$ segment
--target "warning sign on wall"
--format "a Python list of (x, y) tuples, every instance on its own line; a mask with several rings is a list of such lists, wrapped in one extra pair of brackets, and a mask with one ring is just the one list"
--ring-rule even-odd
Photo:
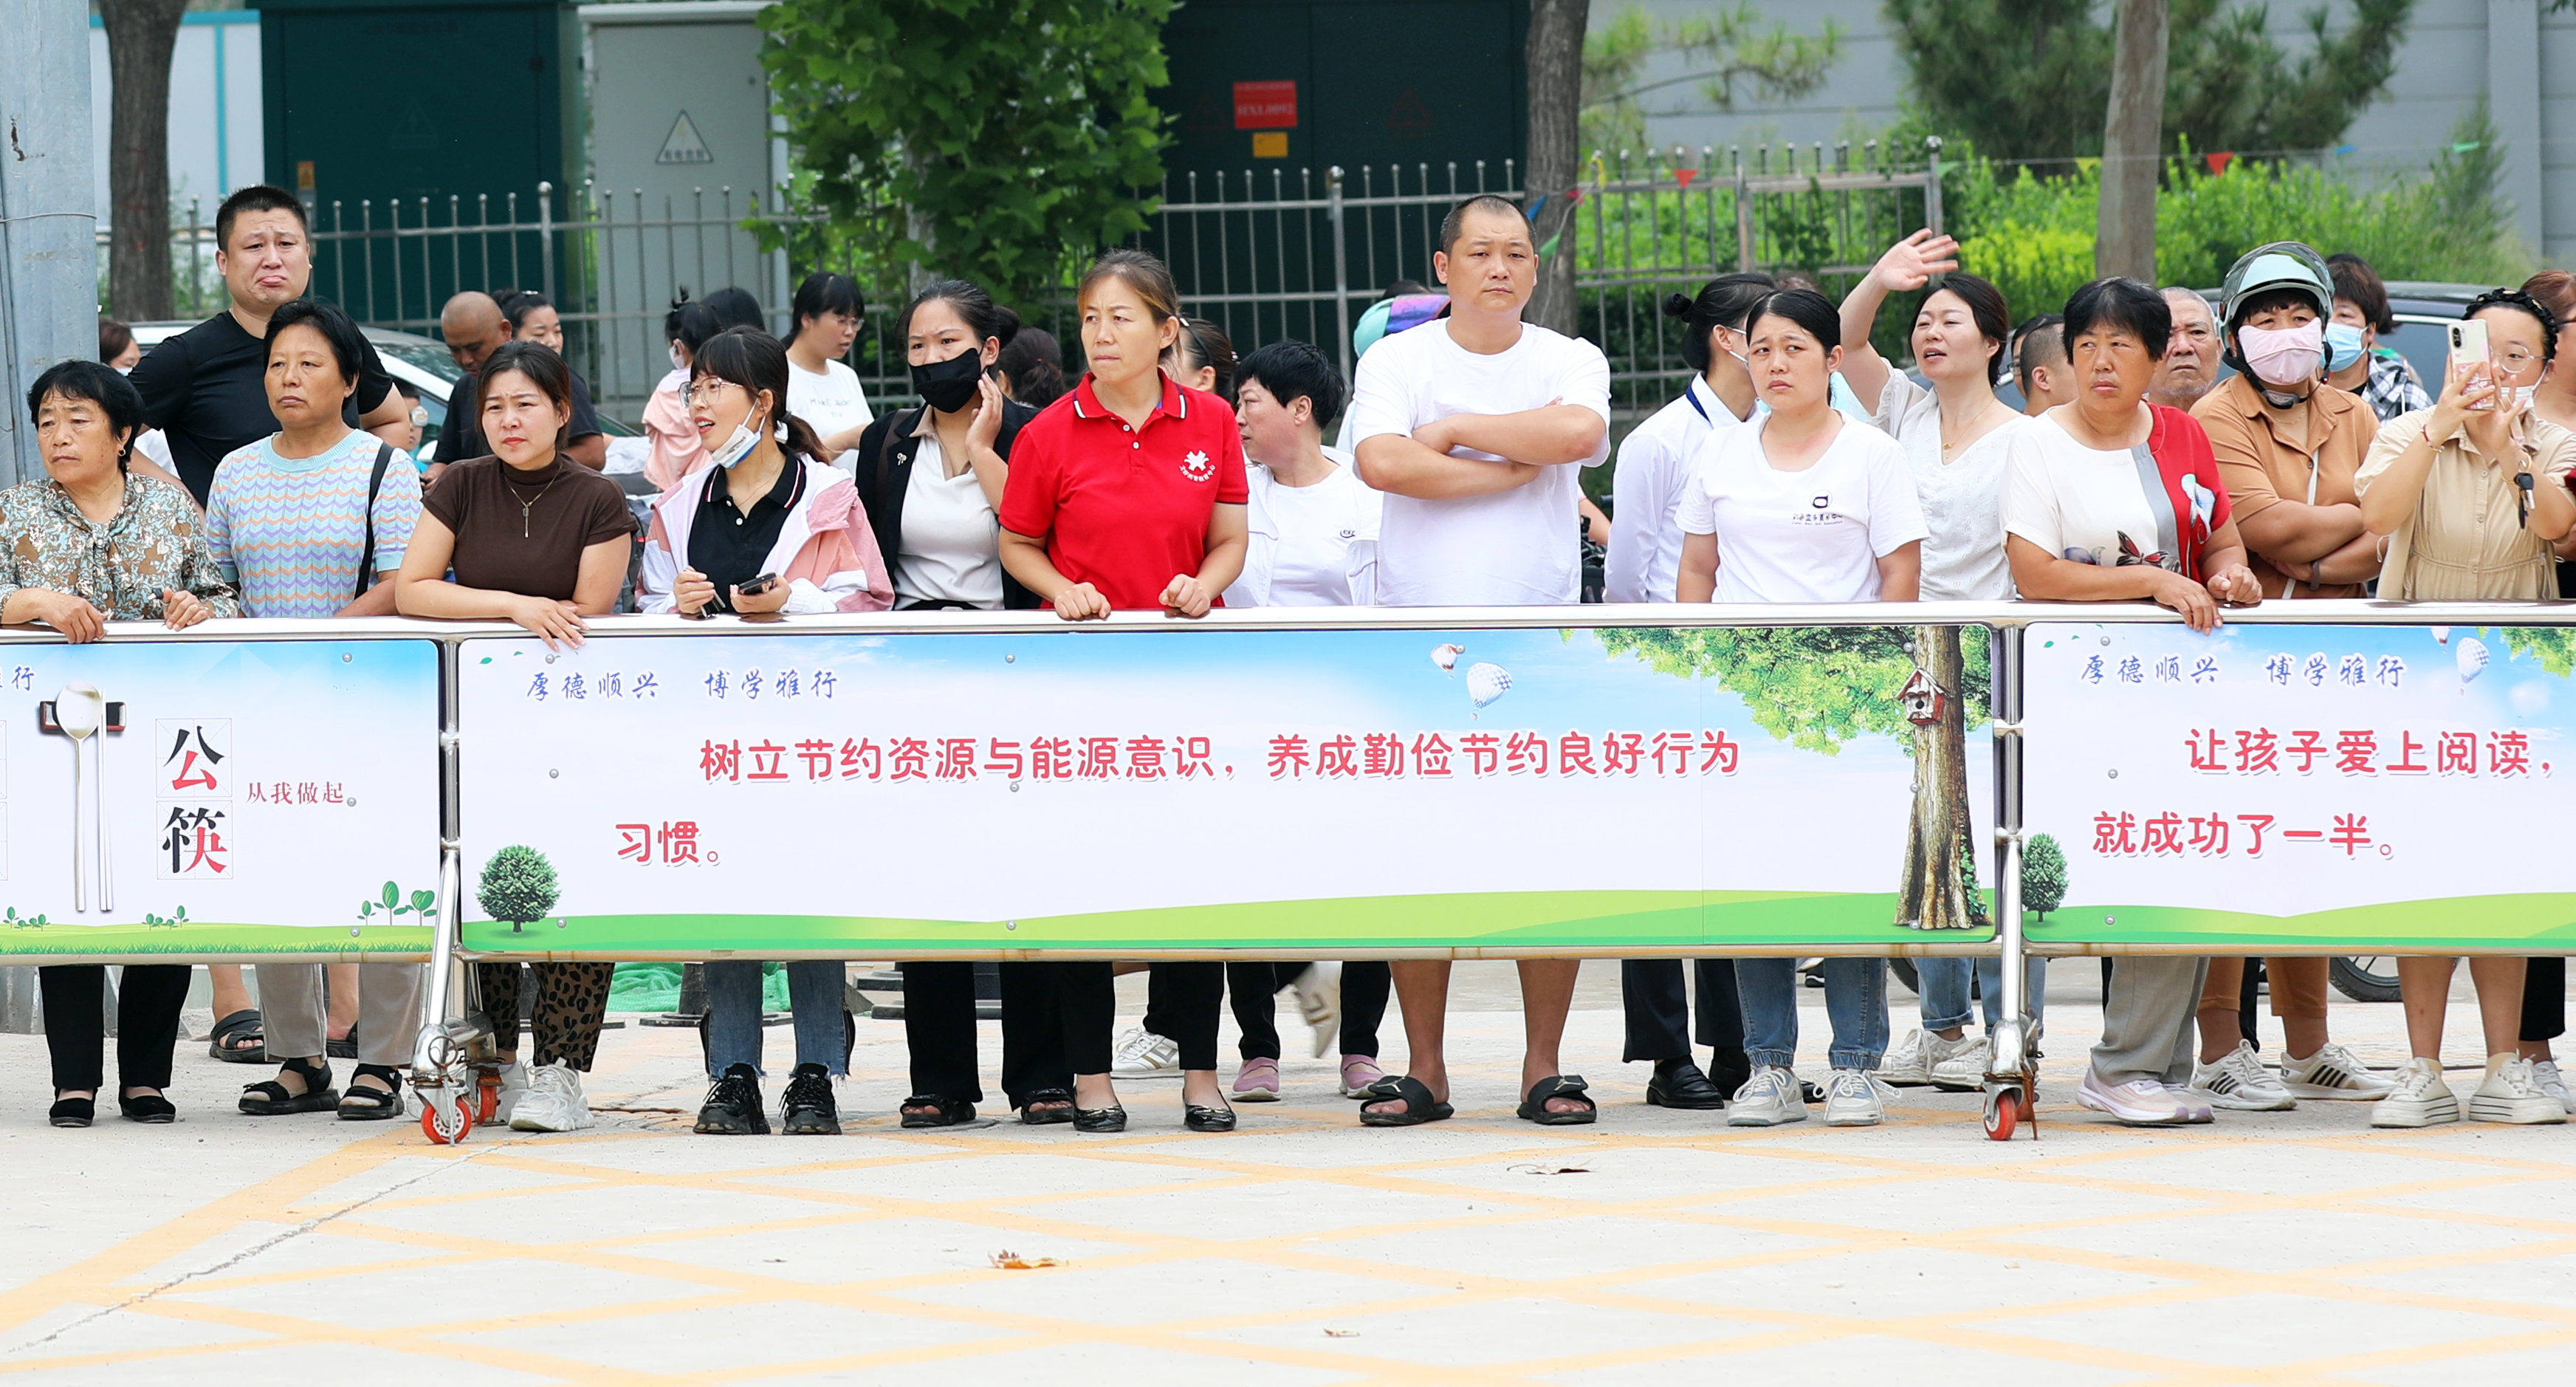
[(659, 165), (712, 164), (716, 160), (711, 150), (705, 145), (688, 114), (684, 109), (678, 115), (654, 161)]
[(1295, 127), (1298, 123), (1296, 83), (1292, 80), (1233, 82), (1235, 128), (1239, 130), (1282, 129)]

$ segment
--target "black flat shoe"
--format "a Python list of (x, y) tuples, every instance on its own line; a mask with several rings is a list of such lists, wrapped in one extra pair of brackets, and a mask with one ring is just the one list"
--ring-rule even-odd
[(49, 1109), (49, 1124), (59, 1128), (86, 1128), (92, 1125), (95, 1115), (95, 1098), (57, 1098)]
[(1059, 1088), (1043, 1088), (1029, 1093), (1020, 1109), (1020, 1121), (1026, 1125), (1049, 1125), (1073, 1122), (1072, 1094), (1067, 1090)]
[(1717, 1110), (1726, 1107), (1728, 1095), (1691, 1060), (1684, 1058), (1657, 1062), (1646, 1089), (1645, 1102), (1649, 1105), (1681, 1110)]
[(1237, 1120), (1234, 1110), (1229, 1106), (1206, 1107), (1188, 1103), (1185, 1107), (1185, 1126), (1188, 1131), (1206, 1133), (1228, 1133), (1236, 1130)]
[(906, 1098), (901, 1105), (900, 1126), (907, 1129), (923, 1129), (952, 1127), (974, 1121), (977, 1114), (973, 1103), (964, 1099), (945, 1095), (923, 1094)]
[(1127, 1120), (1126, 1110), (1120, 1104), (1100, 1109), (1084, 1109), (1077, 1106), (1071, 1109), (1071, 1123), (1076, 1131), (1088, 1133), (1109, 1133), (1124, 1132)]
[(1749, 1055), (1741, 1049), (1713, 1049), (1711, 1062), (1706, 1071), (1712, 1082), (1724, 1094), (1730, 1097), (1750, 1081), (1752, 1070)]
[(136, 1097), (119, 1097), (118, 1102), (121, 1115), (127, 1120), (147, 1124), (167, 1124), (175, 1121), (176, 1111), (174, 1106), (161, 1094), (149, 1094)]

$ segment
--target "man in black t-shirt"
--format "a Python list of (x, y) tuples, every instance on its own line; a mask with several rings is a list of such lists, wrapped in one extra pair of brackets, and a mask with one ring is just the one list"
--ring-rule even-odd
[[(152, 349), (128, 377), (143, 396), (147, 425), (164, 431), (179, 477), (201, 506), (223, 457), (278, 430), (264, 387), (266, 330), (275, 309), (309, 292), (312, 247), (301, 203), (284, 189), (256, 184), (231, 194), (217, 211), (217, 266), (232, 302), (229, 309)], [(370, 345), (347, 415), (352, 426), (370, 428), (397, 418), (408, 407), (395, 395), (381, 361)]]
[(495, 298), (481, 291), (464, 291), (450, 297), (442, 311), (439, 329), (453, 359), (465, 372), (452, 389), (437, 451), (438, 461), (450, 464), (488, 455), (490, 451), (481, 427), (477, 384), (480, 369), (493, 352), (511, 339), (510, 328)]

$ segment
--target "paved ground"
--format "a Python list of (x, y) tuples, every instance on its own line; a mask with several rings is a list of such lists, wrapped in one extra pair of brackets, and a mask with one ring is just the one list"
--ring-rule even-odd
[[(1175, 1084), (1129, 1086), (1132, 1130), (1112, 1139), (1007, 1125), (932, 1136), (898, 1134), (890, 1108), (903, 1092), (900, 1027), (864, 1021), (843, 1140), (693, 1138), (684, 1128), (701, 1090), (691, 1033), (630, 1027), (611, 1036), (590, 1092), (609, 1113), (596, 1133), (428, 1146), (417, 1129), (232, 1115), (228, 1092), (254, 1075), (195, 1055), (182, 1061), (177, 1127), (44, 1128), (39, 1038), (0, 1037), (13, 1095), (0, 1138), (0, 1387), (80, 1383), (899, 1383), (944, 1371), (1152, 1387), (1167, 1384), (1836, 1383), (2506, 1383), (2566, 1381), (2576, 1317), (2576, 1127), (2373, 1133), (2355, 1105), (2221, 1119), (2216, 1127), (2137, 1134), (2090, 1121), (2064, 1101), (2095, 1023), (2092, 963), (2057, 964), (2041, 1141), (1985, 1142), (1972, 1098), (1912, 1089), (1884, 1129), (1744, 1131), (1640, 1105), (1644, 1066), (1618, 1066), (1614, 974), (1588, 979), (1568, 1044), (1607, 1102), (1598, 1128), (1542, 1131), (1511, 1119), (1518, 1021), (1505, 1009), (1465, 1011), (1454, 1022), (1461, 1118), (1417, 1131), (1361, 1131), (1323, 1062), (1290, 1062), (1290, 1102), (1247, 1110), (1238, 1135), (1183, 1134)], [(2379, 1065), (2402, 1056), (2397, 1007), (2338, 1005), (2338, 1036)], [(1510, 994), (1503, 966), (1468, 968), (1461, 1002), (1493, 1009)], [(2467, 1064), (2474, 1010), (2458, 1009), (2456, 1063)], [(1822, 1008), (1809, 1006), (1808, 1046), (1822, 1051)]]

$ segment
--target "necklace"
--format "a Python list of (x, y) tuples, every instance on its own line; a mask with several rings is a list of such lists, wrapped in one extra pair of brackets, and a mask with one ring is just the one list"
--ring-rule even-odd
[(559, 471), (533, 498), (520, 499), (515, 489), (515, 481), (513, 480), (510, 493), (522, 508), (523, 516), (523, 537), (532, 537), (532, 507), (557, 485), (565, 474)]
[[(1980, 421), (1999, 402), (1990, 396), (1973, 415), (1960, 423), (1959, 431), (1964, 434), (1972, 431), (1974, 425)], [(1951, 459), (1954, 445), (1950, 442), (1945, 428), (1941, 448), (1941, 457), (1945, 466)]]

